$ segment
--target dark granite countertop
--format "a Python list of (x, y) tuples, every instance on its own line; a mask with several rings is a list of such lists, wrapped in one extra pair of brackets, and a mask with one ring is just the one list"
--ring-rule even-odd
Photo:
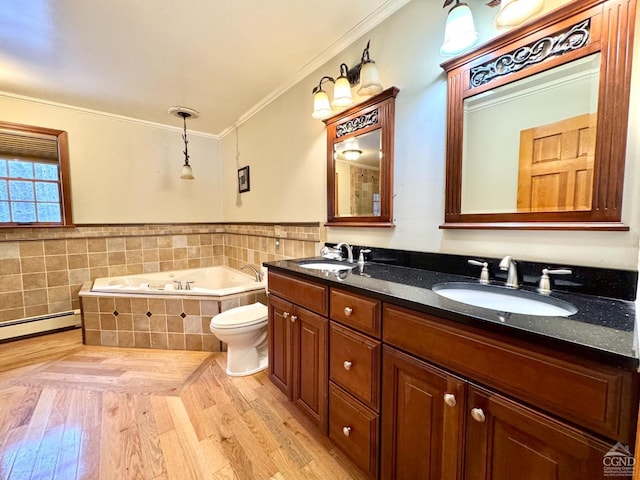
[[(579, 311), (568, 317), (548, 317), (518, 314), (507, 314), (450, 300), (435, 293), (431, 288), (436, 284), (444, 282), (468, 282), (477, 283), (477, 278), (421, 269), (372, 262), (339, 274), (304, 268), (299, 264), (313, 259), (300, 259), (264, 263), (266, 267), (314, 280), (327, 285), (341, 288), (457, 322), (528, 341), (562, 352), (576, 355), (613, 366), (629, 370), (637, 370), (639, 363), (634, 331), (636, 319), (635, 302), (596, 296), (555, 292), (550, 296), (573, 303)], [(327, 262), (326, 258), (318, 258), (317, 261)]]

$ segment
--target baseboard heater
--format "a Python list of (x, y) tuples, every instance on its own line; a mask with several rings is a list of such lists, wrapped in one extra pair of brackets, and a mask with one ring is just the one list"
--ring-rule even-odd
[(53, 331), (66, 328), (81, 326), (81, 320), (80, 309), (68, 311), (21, 319), (0, 322), (0, 341), (20, 337), (28, 336), (49, 331)]

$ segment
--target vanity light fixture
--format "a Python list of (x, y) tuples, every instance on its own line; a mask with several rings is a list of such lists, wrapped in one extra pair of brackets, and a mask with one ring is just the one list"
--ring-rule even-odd
[(195, 110), (190, 108), (178, 106), (173, 106), (168, 109), (168, 113), (182, 118), (183, 122), (184, 132), (182, 136), (185, 147), (183, 152), (185, 157), (180, 177), (182, 179), (189, 179), (187, 180), (195, 179), (192, 169), (189, 163), (188, 144), (186, 122), (186, 118), (198, 118), (200, 114)]
[[(360, 63), (351, 68), (345, 63), (340, 64), (340, 75), (335, 79), (329, 76), (323, 76), (317, 86), (313, 88), (312, 92), (314, 100), (314, 106), (312, 117), (320, 120), (330, 117), (333, 113), (332, 106), (341, 107), (347, 106), (353, 103), (353, 98), (351, 92), (351, 88), (359, 84), (358, 95), (363, 96), (370, 96), (381, 92), (383, 89), (375, 62), (370, 58), (369, 53), (370, 40), (368, 42), (362, 54)], [(330, 82), (334, 84), (333, 95), (333, 101), (330, 102), (328, 94), (323, 90), (322, 85), (326, 82)]]
[(540, 11), (544, 4), (544, 0), (500, 0), (500, 10), (494, 21), (495, 28), (509, 28), (519, 25)]
[[(471, 47), (477, 42), (479, 35), (476, 31), (471, 11), (467, 4), (456, 0), (454, 5), (449, 11), (446, 22), (445, 29), (444, 41), (440, 49), (441, 56), (451, 56), (456, 55)], [(454, 0), (445, 0), (443, 7), (450, 5)]]

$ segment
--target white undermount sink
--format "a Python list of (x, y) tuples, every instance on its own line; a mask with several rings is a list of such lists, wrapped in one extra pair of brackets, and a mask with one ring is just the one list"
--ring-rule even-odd
[(314, 270), (318, 270), (332, 272), (338, 272), (352, 269), (355, 266), (350, 265), (326, 262), (311, 262), (309, 263), (300, 263), (299, 266), (303, 268)]
[(561, 316), (566, 317), (574, 314), (578, 311), (575, 306), (568, 302), (552, 297), (541, 295), (525, 290), (511, 289), (501, 286), (460, 282), (452, 282), (433, 285), (432, 290), (439, 295), (466, 304), (498, 311), (537, 316)]

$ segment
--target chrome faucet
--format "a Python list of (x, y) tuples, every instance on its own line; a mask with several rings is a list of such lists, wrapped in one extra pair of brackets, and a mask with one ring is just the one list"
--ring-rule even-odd
[(253, 271), (255, 275), (255, 281), (257, 282), (261, 282), (262, 280), (262, 273), (256, 269), (256, 268), (251, 265), (247, 264), (240, 267), (240, 270), (247, 269), (249, 269)]
[(335, 248), (339, 251), (343, 246), (346, 247), (347, 253), (348, 253), (347, 262), (350, 263), (354, 263), (353, 256), (353, 252), (352, 248), (348, 243), (344, 242), (339, 242), (341, 243), (337, 244)]
[(499, 268), (504, 271), (508, 271), (506, 283), (506, 287), (515, 289), (519, 288), (518, 274), (517, 269), (517, 264), (515, 260), (513, 260), (511, 256), (506, 256), (500, 261)]

